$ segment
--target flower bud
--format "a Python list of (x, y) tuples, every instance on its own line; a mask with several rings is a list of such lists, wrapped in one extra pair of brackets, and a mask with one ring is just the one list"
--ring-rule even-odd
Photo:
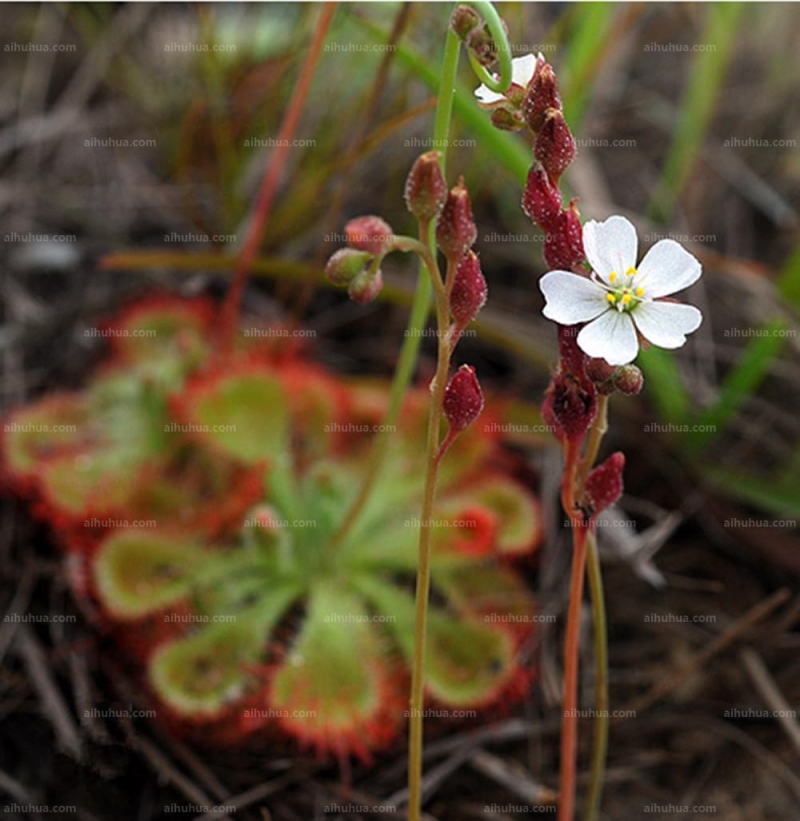
[(623, 491), (623, 480), (622, 475), (625, 463), (624, 453), (616, 452), (589, 473), (584, 486), (584, 496), (583, 503), (588, 510), (591, 519), (596, 519), (599, 513), (617, 502)]
[(628, 364), (617, 369), (614, 379), (614, 387), (626, 395), (638, 395), (642, 390), (644, 383), (644, 378), (641, 370), (635, 364)]
[(466, 365), (462, 365), (450, 380), (445, 390), (443, 406), (444, 414), (448, 422), (451, 434), (456, 434), (461, 432), (469, 426), (480, 414), (483, 409), (484, 403), (483, 395), (473, 367)]
[(614, 378), (617, 372), (617, 368), (608, 364), (603, 358), (588, 358), (586, 362), (586, 375), (595, 385), (600, 395), (608, 396), (612, 394), (616, 389)]
[(462, 42), (466, 42), (469, 34), (481, 24), (481, 17), (471, 7), (464, 5), (458, 5), (451, 16), (450, 27)]
[(405, 186), (405, 198), (408, 209), (420, 222), (429, 222), (438, 216), (447, 198), (447, 185), (442, 172), (439, 160), (441, 152), (432, 151), (425, 153), (418, 157), (408, 175)]
[(532, 131), (539, 132), (544, 124), (546, 113), (549, 109), (562, 110), (562, 105), (558, 89), (557, 79), (553, 68), (547, 63), (538, 65), (527, 91), (522, 107), (522, 113)]
[(583, 229), (577, 209), (573, 201), (568, 209), (561, 213), (546, 237), (543, 251), (545, 259), (551, 269), (570, 271), (585, 261), (585, 253), (583, 247)]
[(478, 313), (485, 303), (487, 298), (487, 285), (481, 270), (479, 259), (474, 252), (468, 251), (462, 258), (458, 265), (450, 295), (450, 313), (455, 320), (459, 328), (463, 328), (475, 319)]
[(469, 194), (461, 177), (458, 184), (450, 190), (436, 225), (436, 240), (439, 247), (448, 259), (460, 259), (464, 254), (474, 243), (477, 237), (477, 230), (473, 219)]
[(381, 271), (372, 272), (365, 270), (349, 283), (348, 294), (353, 301), (359, 304), (366, 304), (373, 301), (379, 294), (383, 287), (383, 281)]
[(347, 285), (363, 271), (372, 258), (370, 254), (350, 248), (343, 248), (338, 250), (331, 256), (326, 265), (325, 272), (328, 279), (335, 285)]
[(575, 157), (577, 149), (576, 143), (561, 111), (554, 108), (548, 108), (545, 114), (543, 124), (537, 136), (534, 147), (534, 156), (541, 164), (553, 184), (557, 185), (559, 178)]
[(394, 242), (394, 233), (391, 227), (382, 218), (372, 215), (355, 218), (344, 225), (348, 244), (352, 248), (369, 253), (380, 258), (390, 251)]
[(486, 68), (490, 68), (497, 60), (498, 55), (496, 45), (488, 28), (485, 25), (478, 28), (473, 29), (468, 36), (466, 42), (468, 48), (473, 54), (479, 63)]
[(522, 207), (527, 216), (543, 229), (548, 232), (554, 229), (562, 211), (562, 198), (559, 189), (550, 183), (548, 176), (541, 168), (532, 167), (528, 174), (527, 182), (522, 201)]
[(574, 442), (580, 442), (594, 421), (597, 412), (596, 389), (590, 380), (577, 378), (571, 375), (559, 372), (554, 375), (548, 388), (546, 396), (547, 416), (548, 420), (553, 420), (557, 433)]
[(520, 113), (509, 106), (501, 103), (493, 109), (490, 116), (492, 124), (499, 130), (508, 131), (518, 131), (525, 127), (525, 122)]

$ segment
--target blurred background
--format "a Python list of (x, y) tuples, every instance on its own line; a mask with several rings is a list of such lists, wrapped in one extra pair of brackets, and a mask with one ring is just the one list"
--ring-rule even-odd
[[(800, 483), (798, 321), (800, 302), (800, 153), (796, 142), (800, 120), (800, 10), (795, 4), (547, 3), (498, 3), (517, 56), (541, 51), (555, 68), (580, 155), (564, 179), (585, 220), (623, 213), (637, 225), (642, 247), (672, 236), (703, 261), (705, 275), (690, 296), (705, 314), (704, 325), (678, 354), (650, 350), (640, 359), (647, 381), (642, 397), (614, 399), (607, 447), (627, 452), (626, 496), (601, 531), (610, 610), (612, 703), (637, 715), (613, 723), (606, 804), (607, 819), (712, 817), (733, 821), (800, 818), (800, 585)], [(315, 4), (24, 4), (4, 5), (0, 44), (0, 361), (4, 411), (53, 388), (79, 386), (105, 346), (86, 329), (129, 297), (156, 289), (222, 295), (320, 7)], [(387, 264), (385, 299), (362, 308), (323, 282), (320, 268), (342, 241), (345, 220), (362, 213), (381, 213), (399, 233), (414, 230), (402, 198), (404, 177), (416, 156), (429, 148), (438, 72), (450, 4), (342, 4), (335, 16), (244, 303), (247, 312), (313, 328), (312, 355), (341, 373), (390, 375), (402, 340), (416, 268), (398, 255)], [(0, 624), (0, 809), (8, 819), (36, 817), (18, 807), (67, 805), (61, 816), (86, 819), (363, 817), (324, 809), (339, 795), (339, 771), (285, 749), (250, 749), (228, 754), (186, 748), (143, 720), (85, 722), (83, 706), (136, 701), (105, 665), (90, 629), (77, 613), (69, 623)], [(490, 299), (473, 336), (463, 340), (457, 355), (478, 368), (485, 389), (514, 397), (526, 413), (539, 402), (555, 361), (555, 329), (541, 317), (542, 237), (518, 207), (531, 152), (524, 136), (495, 131), (471, 94), (477, 83), (463, 59), (447, 165), (450, 181), (462, 174), (471, 192)], [(432, 745), (429, 813), (436, 818), (517, 818), (539, 783), (555, 785), (560, 634), (542, 631), (540, 682), (522, 711), (493, 719), (488, 729), (454, 728)], [(57, 555), (20, 502), (4, 497), (0, 525), (1, 603), (6, 611), (75, 614)], [(555, 443), (534, 426), (521, 424), (518, 444), (539, 474), (550, 526), (539, 572), (530, 578), (546, 609), (563, 606), (568, 557), (555, 498), (560, 468)], [(403, 750), (394, 750), (372, 768), (353, 771), (354, 789), (376, 801), (403, 789)], [(426, 339), (419, 373), (432, 374), (435, 350)], [(65, 749), (64, 738), (80, 738), (81, 754)], [(214, 804), (236, 806), (236, 812), (207, 814)]]

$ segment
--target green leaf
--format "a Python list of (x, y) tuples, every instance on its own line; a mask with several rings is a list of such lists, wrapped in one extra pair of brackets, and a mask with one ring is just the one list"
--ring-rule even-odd
[(763, 477), (759, 477), (731, 470), (706, 467), (702, 470), (704, 478), (731, 496), (779, 516), (791, 517), (795, 519), (800, 518), (800, 497), (797, 479), (773, 480)]
[(683, 379), (674, 355), (669, 351), (654, 347), (640, 352), (636, 362), (645, 375), (645, 386), (658, 408), (661, 418), (676, 423), (687, 418), (690, 408), (690, 397), (683, 384)]
[(137, 618), (157, 611), (186, 597), (191, 589), (194, 575), (210, 554), (195, 543), (143, 531), (117, 531), (104, 541), (94, 563), (95, 580), (102, 602), (118, 618)]
[(800, 307), (800, 244), (792, 252), (782, 267), (777, 283), (779, 292), (784, 299), (796, 307)]

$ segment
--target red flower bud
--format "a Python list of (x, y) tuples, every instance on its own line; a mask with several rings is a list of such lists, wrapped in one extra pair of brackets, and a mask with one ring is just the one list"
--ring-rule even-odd
[(591, 519), (595, 520), (600, 512), (617, 502), (623, 491), (623, 480), (622, 475), (625, 463), (624, 453), (616, 452), (589, 473), (584, 486), (584, 495), (583, 504)]
[(462, 258), (458, 265), (450, 295), (450, 312), (459, 327), (463, 328), (475, 319), (478, 313), (485, 303), (487, 298), (487, 285), (481, 270), (479, 259), (474, 252), (468, 251)]
[(636, 365), (630, 364), (621, 367), (617, 369), (614, 380), (614, 386), (621, 392), (628, 395), (636, 395), (640, 393), (644, 384), (644, 378), (641, 370)]
[(583, 229), (577, 209), (573, 201), (568, 209), (560, 214), (546, 237), (543, 251), (546, 262), (550, 268), (570, 271), (585, 260), (585, 254), (582, 241)]
[(350, 248), (343, 248), (338, 250), (331, 256), (326, 265), (325, 272), (328, 279), (335, 285), (347, 285), (360, 274), (362, 273), (372, 257), (370, 254)]
[(534, 156), (541, 164), (553, 184), (557, 185), (559, 178), (575, 157), (577, 149), (576, 143), (561, 111), (550, 107), (546, 112), (542, 126), (535, 141), (534, 150)]
[(383, 287), (383, 281), (381, 271), (379, 270), (373, 273), (368, 271), (364, 271), (351, 281), (348, 290), (349, 295), (352, 300), (359, 304), (366, 304), (373, 301), (379, 294)]
[(540, 132), (544, 123), (547, 109), (561, 110), (562, 105), (558, 89), (557, 79), (553, 67), (545, 63), (538, 66), (528, 88), (527, 93), (522, 105), (522, 113), (531, 129), (535, 132)]
[(474, 243), (477, 237), (477, 230), (473, 219), (469, 194), (461, 177), (457, 186), (451, 189), (438, 220), (436, 228), (436, 239), (439, 247), (448, 259), (460, 259), (464, 254)]
[(445, 390), (443, 408), (450, 429), (448, 439), (466, 429), (480, 414), (483, 409), (484, 401), (481, 389), (475, 374), (475, 368), (463, 364), (450, 380)]
[(580, 442), (594, 421), (597, 412), (596, 389), (590, 381), (559, 372), (554, 375), (548, 388), (546, 398), (548, 425), (552, 421), (558, 434), (574, 442)]
[(613, 394), (616, 389), (615, 377), (619, 368), (609, 365), (603, 358), (587, 358), (586, 367), (586, 372), (587, 376), (595, 385), (599, 394), (605, 396)]
[(547, 232), (554, 230), (557, 221), (562, 212), (562, 198), (559, 189), (550, 183), (549, 178), (541, 168), (533, 167), (529, 171), (527, 182), (522, 201), (522, 207), (527, 216)]
[(348, 245), (352, 248), (369, 253), (375, 256), (383, 256), (390, 251), (394, 242), (394, 233), (391, 227), (381, 217), (371, 215), (359, 217), (349, 221), (345, 226)]
[(466, 41), (470, 33), (481, 24), (481, 19), (477, 13), (471, 7), (464, 5), (458, 5), (451, 16), (450, 27), (463, 43)]
[(416, 160), (410, 171), (405, 184), (405, 198), (408, 209), (419, 220), (423, 222), (429, 222), (438, 216), (447, 198), (447, 185), (439, 163), (440, 152), (432, 151), (423, 154)]

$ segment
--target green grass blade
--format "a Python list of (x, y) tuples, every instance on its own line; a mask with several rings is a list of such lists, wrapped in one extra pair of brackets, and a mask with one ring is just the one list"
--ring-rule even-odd
[(779, 292), (786, 301), (796, 307), (800, 307), (800, 245), (798, 245), (790, 255), (781, 270), (777, 283)]
[(690, 398), (683, 384), (681, 374), (673, 354), (668, 351), (656, 348), (651, 348), (645, 351), (641, 351), (637, 359), (637, 364), (642, 370), (645, 376), (645, 386), (664, 420), (674, 423), (678, 423), (687, 418), (690, 408)]

